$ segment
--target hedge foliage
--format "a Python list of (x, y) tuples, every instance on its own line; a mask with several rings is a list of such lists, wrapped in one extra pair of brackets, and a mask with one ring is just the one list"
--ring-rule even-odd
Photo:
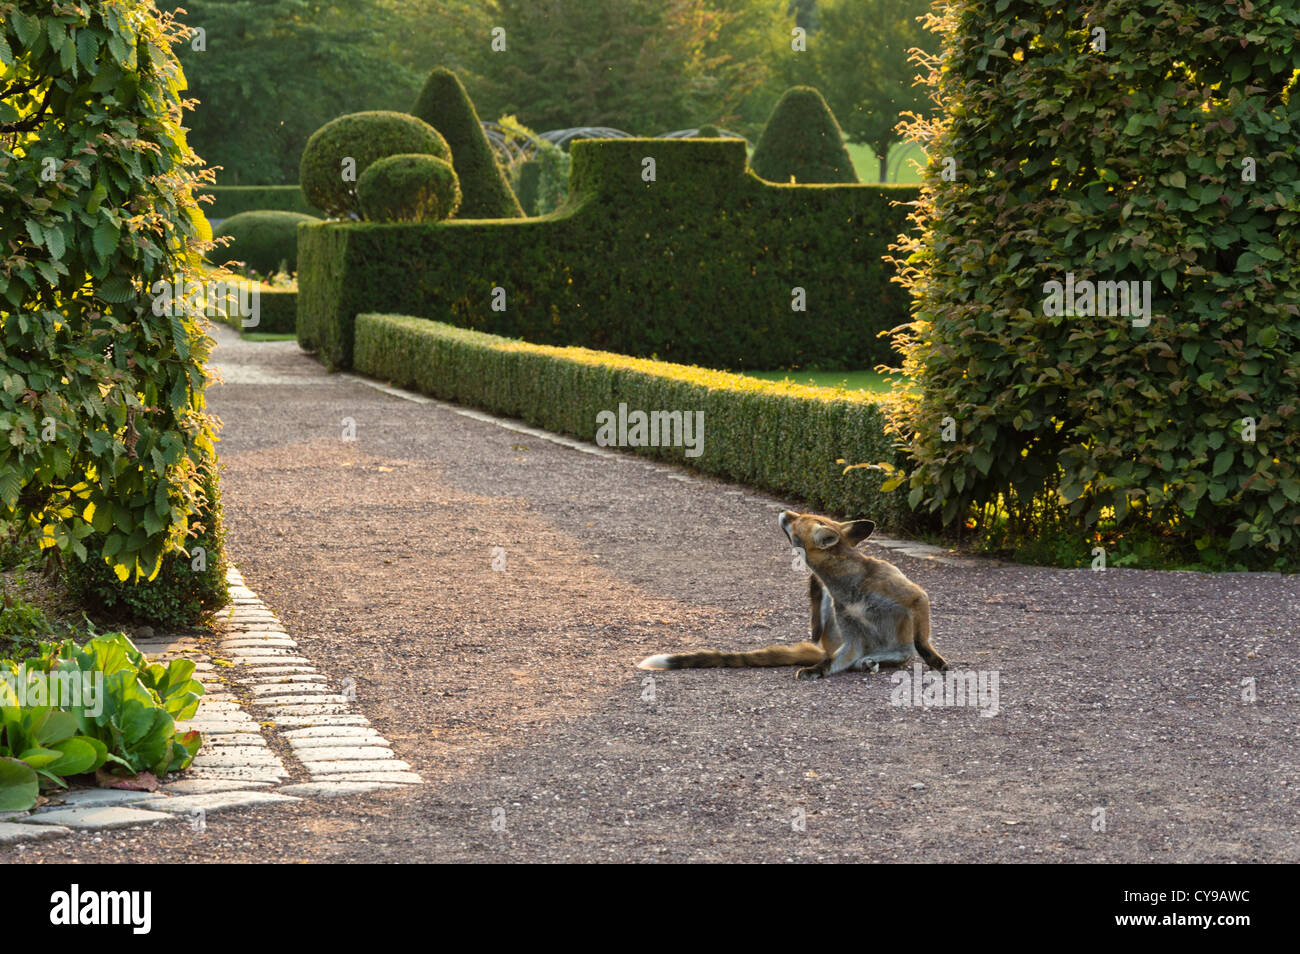
[(440, 67), (433, 70), (424, 85), (412, 110), (413, 115), (425, 121), (443, 136), (451, 149), (450, 159), (459, 178), (462, 200), (457, 216), (462, 219), (521, 218), (524, 213), (496, 159), (472, 102), (456, 74), (448, 69)]
[(240, 315), (237, 301), (228, 301), (223, 314), (213, 310), (208, 316), (211, 320), (221, 322), (242, 333), (294, 334), (296, 328), (297, 288), (270, 285), (258, 283), (258, 320), (255, 325), (244, 326), (245, 317)]
[(882, 473), (867, 469), (845, 470), (844, 461), (892, 461), (895, 453), (884, 432), (883, 397), (865, 392), (774, 383), (744, 376), (578, 348), (560, 348), (525, 343), (407, 316), (364, 314), (357, 319), (356, 367), (361, 372), (450, 401), (521, 419), (534, 425), (590, 441), (596, 438), (598, 412), (627, 410), (704, 412), (703, 440), (699, 456), (686, 456), (683, 447), (641, 447), (635, 451), (781, 494), (799, 495), (812, 508), (853, 516), (868, 516), (894, 528), (913, 525), (901, 491), (882, 493)]
[(368, 111), (344, 115), (324, 125), (311, 136), (304, 149), (300, 167), (300, 182), (306, 201), (333, 217), (361, 217), (361, 208), (356, 192), (357, 182), (368, 167), (377, 160), (391, 155), (421, 153), (450, 161), (451, 151), (445, 139), (432, 127), (414, 116), (392, 111)]
[[(1300, 550), (1300, 99), (1300, 13), (1294, 7), (1201, 0), (1125, 7), (1104, 18), (1085, 0), (955, 0), (944, 12), (945, 57), (930, 81), (945, 109), (934, 125), (917, 124), (912, 131), (931, 157), (913, 240), (906, 245), (904, 277), (915, 299), (914, 326), (900, 340), (917, 389), (896, 420), (918, 462), (910, 477), (911, 500), (955, 522), (996, 503), (1033, 534), (1032, 514), (1066, 508), (1082, 530), (1111, 519), (1175, 535), (1201, 549), (1244, 554), (1265, 563)], [(1064, 283), (1072, 280), (1151, 283), (1149, 325), (1123, 314), (1052, 314), (1045, 304), (1052, 280)], [(946, 418), (956, 423), (955, 440), (944, 440)], [(1094, 27), (1105, 28), (1104, 49), (1097, 47)]]
[(385, 222), (441, 221), (452, 216), (462, 201), (457, 174), (451, 164), (433, 156), (418, 154), (400, 154), (379, 159), (364, 172), (357, 183), (357, 194), (366, 220)]
[(197, 194), (212, 195), (213, 203), (200, 206), (208, 218), (216, 220), (226, 219), (241, 213), (251, 211), (277, 211), (294, 212), (320, 218), (323, 214), (308, 203), (300, 186), (295, 185), (277, 186), (205, 186), (196, 190)]
[(256, 326), (245, 328), (241, 327), (241, 331), (280, 334), (294, 334), (296, 329), (297, 293), (296, 289), (270, 287), (263, 285), (259, 290), (259, 320)]
[(811, 86), (796, 86), (786, 91), (773, 109), (756, 145), (751, 160), (752, 169), (760, 178), (774, 182), (823, 183), (855, 183), (859, 181), (850, 155), (844, 143), (842, 130), (820, 92)]
[[(583, 140), (573, 144), (569, 201), (555, 213), (538, 219), (407, 225), (332, 223), (303, 225), (299, 237), (300, 342), (332, 367), (350, 367), (354, 315), (379, 310), (420, 316), (545, 344), (574, 345), (711, 367), (761, 370), (782, 368), (863, 369), (895, 357), (879, 334), (907, 320), (906, 295), (888, 281), (893, 272), (882, 257), (906, 225), (903, 202), (915, 197), (916, 189), (903, 186), (799, 186), (766, 184), (746, 170), (743, 140)], [(643, 181), (644, 157), (655, 159), (655, 182)], [(806, 311), (793, 310), (801, 295)]]
[(106, 558), (120, 578), (155, 573), (164, 555), (183, 543), (200, 488), (200, 469), (214, 453), (214, 421), (205, 412), (206, 361), (211, 344), (196, 316), (154, 312), (153, 286), (202, 272), (206, 222), (194, 197), (204, 186), (200, 160), (187, 145), (183, 120), (185, 78), (172, 50), (184, 31), (149, 0), (53, 4), (45, 0), (7, 0), (0, 7), (0, 328), (0, 523), (15, 524), (70, 557), (87, 559), (86, 537), (102, 533), (106, 546), (91, 559)]
[(154, 578), (133, 583), (120, 581), (103, 557), (104, 538), (96, 534), (87, 541), (93, 557), (84, 563), (76, 562), (65, 567), (64, 579), (71, 595), (81, 604), (117, 617), (130, 617), (160, 626), (186, 626), (195, 624), (228, 603), (223, 525), (218, 481), (213, 464), (202, 479), (204, 500), (195, 513), (185, 545), (187, 552), (170, 552), (163, 557), (161, 568)]
[(230, 236), (233, 241), (215, 251), (212, 257), (219, 262), (241, 261), (246, 263), (246, 267), (262, 275), (274, 274), (283, 264), (288, 272), (297, 272), (297, 252), (298, 227), (300, 223), (315, 221), (312, 216), (294, 212), (276, 211), (252, 211), (241, 213), (223, 221), (216, 231), (218, 235)]

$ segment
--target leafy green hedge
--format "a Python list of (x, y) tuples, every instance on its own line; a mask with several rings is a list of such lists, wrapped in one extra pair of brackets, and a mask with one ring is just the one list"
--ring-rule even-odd
[[(777, 185), (764, 183), (745, 168), (746, 150), (743, 140), (583, 140), (573, 144), (569, 199), (559, 211), (534, 220), (459, 221), (431, 224), (309, 223), (299, 229), (300, 342), (333, 368), (351, 366), (354, 317), (363, 312), (403, 313), (546, 344), (573, 345), (719, 368), (760, 369), (791, 367), (832, 370), (869, 368), (893, 355), (880, 333), (907, 321), (907, 295), (890, 281), (893, 269), (881, 259), (906, 226), (906, 203), (918, 195), (914, 187), (867, 185)], [(655, 182), (643, 182), (643, 157), (655, 158)], [(807, 311), (793, 311), (796, 286), (804, 290)], [(505, 291), (505, 311), (492, 310), (497, 286)]]
[(214, 251), (210, 257), (220, 264), (229, 261), (242, 261), (250, 269), (262, 275), (274, 274), (282, 265), (290, 272), (297, 271), (298, 227), (301, 223), (312, 221), (311, 217), (299, 213), (278, 211), (252, 211), (242, 213), (224, 221), (216, 231), (219, 236), (230, 236), (232, 241)]
[[(954, 522), (1007, 507), (1013, 532), (1022, 539), (1041, 534), (1040, 515), (1067, 514), (1079, 536), (1108, 525), (1155, 531), (1211, 554), (1233, 553), (1262, 566), (1300, 551), (1300, 87), (1300, 15), (1293, 6), (1232, 4), (1209, 0), (1133, 5), (1120, 17), (1099, 17), (1091, 0), (998, 0), (996, 15), (984, 0), (956, 0), (944, 10), (944, 69), (932, 75), (945, 108), (937, 122), (914, 127), (931, 160), (916, 217), (921, 230), (904, 246), (916, 322), (901, 341), (916, 397), (895, 422), (910, 440), (917, 465), (909, 477), (912, 500)], [(1050, 291), (1090, 289), (1093, 282), (1146, 283), (1148, 314), (1124, 314), (1088, 297), (1080, 309), (1048, 307)], [(1095, 25), (1105, 26), (1105, 49), (1093, 45)]]
[(246, 211), (279, 211), (294, 212), (322, 219), (322, 213), (309, 205), (300, 187), (296, 185), (279, 186), (204, 186), (196, 189), (196, 193), (213, 195), (213, 204), (200, 206), (209, 219), (225, 219)]
[(293, 334), (296, 328), (297, 296), (296, 290), (285, 288), (274, 288), (263, 285), (259, 290), (259, 320), (257, 326), (242, 328), (242, 322), (237, 322), (241, 331), (264, 333)]
[[(121, 581), (104, 558), (114, 556), (114, 551), (105, 548), (105, 539), (97, 533), (86, 540), (90, 556), (85, 562), (69, 561), (64, 572), (65, 582), (74, 599), (89, 607), (119, 616), (127, 616), (165, 626), (192, 625), (226, 604), (228, 597), (222, 516), (218, 479), (210, 469), (204, 476), (202, 487), (207, 500), (191, 519), (191, 530), (197, 523), (203, 529), (184, 540), (188, 553), (170, 552), (164, 555), (158, 575), (151, 580)], [(202, 559), (197, 548), (202, 548)]]
[(916, 525), (901, 491), (881, 493), (882, 473), (864, 468), (845, 472), (845, 463), (895, 461), (895, 453), (883, 430), (882, 395), (770, 382), (734, 374), (583, 349), (534, 345), (407, 316), (364, 314), (357, 318), (356, 368), (364, 373), (447, 400), (518, 418), (537, 426), (592, 441), (597, 436), (596, 414), (627, 404), (628, 410), (704, 412), (702, 454), (687, 457), (682, 447), (641, 447), (637, 451), (777, 493), (798, 495), (814, 508), (853, 516), (869, 516), (893, 528)]

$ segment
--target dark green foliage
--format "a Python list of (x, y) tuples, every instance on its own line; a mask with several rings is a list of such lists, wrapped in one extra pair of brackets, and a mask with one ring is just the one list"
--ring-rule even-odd
[(440, 132), (451, 148), (451, 159), (460, 182), (462, 201), (457, 216), (462, 219), (494, 219), (523, 217), (523, 212), (505, 176), (499, 167), (472, 103), (455, 73), (442, 67), (432, 70), (411, 112)]
[(300, 187), (296, 184), (279, 186), (207, 186), (197, 190), (201, 194), (212, 194), (214, 203), (200, 206), (209, 219), (226, 219), (243, 212), (254, 211), (289, 211), (320, 218), (323, 214), (308, 204)]
[(259, 289), (259, 321), (255, 327), (241, 328), (241, 331), (266, 333), (293, 334), (296, 326), (296, 313), (297, 291), (292, 289), (268, 287), (264, 285)]
[(262, 275), (272, 274), (284, 265), (289, 272), (297, 271), (297, 232), (299, 223), (317, 221), (314, 217), (294, 212), (276, 211), (251, 211), (238, 214), (224, 221), (216, 231), (218, 235), (230, 236), (234, 241), (217, 249), (211, 257), (218, 263), (232, 260), (246, 262), (246, 267)]
[(196, 316), (155, 312), (153, 290), (157, 284), (200, 275), (207, 223), (193, 196), (202, 189), (201, 162), (187, 144), (182, 123), (185, 80), (172, 50), (175, 32), (149, 0), (52, 5), (48, 0), (6, 0), (0, 7), (0, 429), (0, 524), (21, 526), (71, 558), (84, 559), (91, 532), (107, 536), (107, 552), (122, 574), (152, 574), (163, 555), (181, 542), (199, 489), (196, 466), (211, 451), (214, 421), (204, 412), (205, 364), (211, 345)]
[[(295, 183), (304, 146), (312, 132), (335, 116), (363, 109), (405, 109), (422, 76), (404, 68), (394, 55), (394, 46), (409, 42), (409, 25), (403, 16), (411, 6), (409, 0), (394, 5), (390, 0), (157, 0), (160, 9), (185, 9), (184, 23), (205, 30), (204, 50), (195, 50), (190, 40), (178, 47), (189, 85), (184, 95), (198, 99), (200, 106), (185, 115), (192, 146), (210, 164), (221, 167), (221, 182), (232, 186)], [(247, 208), (285, 208), (278, 205), (256, 205)], [(289, 211), (310, 211), (288, 206)]]
[(217, 314), (211, 315), (212, 320), (221, 322), (242, 333), (294, 334), (296, 326), (296, 310), (297, 292), (295, 288), (268, 285), (259, 282), (257, 323), (245, 326), (244, 322), (251, 319), (239, 314), (237, 307), (227, 307), (225, 315)]
[(451, 217), (459, 206), (462, 198), (457, 175), (452, 165), (436, 157), (419, 154), (400, 154), (377, 160), (361, 176), (357, 185), (357, 193), (366, 220), (378, 222), (405, 222), (438, 221)]
[[(1300, 14), (1292, 7), (1187, 0), (1177, 5), (1112, 6), (1103, 18), (1096, 4), (1079, 0), (957, 0), (944, 12), (944, 65), (936, 94), (945, 109), (937, 123), (914, 128), (931, 160), (917, 217), (921, 232), (904, 246), (916, 323), (901, 340), (907, 373), (919, 387), (896, 421), (918, 462), (910, 478), (911, 500), (955, 523), (975, 516), (983, 532), (1005, 533), (1012, 546), (1064, 521), (1080, 536), (1106, 529), (1180, 541), (1203, 552), (1233, 553), (1258, 566), (1300, 551), (1300, 114), (1300, 97), (1284, 95), (1300, 57)], [(1045, 305), (1049, 281), (1067, 282), (1067, 272), (1078, 282), (1150, 282), (1149, 325), (1119, 313), (1050, 314)], [(1093, 24), (1106, 26), (1106, 51), (1092, 48)], [(943, 440), (943, 421), (955, 422), (955, 440)], [(1255, 182), (1243, 176), (1249, 158), (1257, 164)]]
[[(906, 224), (904, 202), (916, 197), (915, 188), (871, 186), (783, 186), (764, 183), (746, 171), (743, 140), (626, 140), (575, 142), (570, 199), (558, 212), (545, 218), (498, 223), (452, 221), (435, 225), (313, 224), (300, 233), (300, 342), (337, 368), (350, 366), (353, 317), (373, 309), (412, 314), (541, 343), (583, 345), (622, 353), (730, 369), (863, 369), (894, 357), (879, 334), (906, 320), (907, 298), (888, 280), (893, 271), (881, 258)], [(642, 181), (642, 158), (657, 158), (657, 182)], [(792, 288), (803, 287), (808, 310), (792, 311)], [(492, 310), (493, 288), (506, 289), (506, 311)]]
[[(432, 127), (422, 120), (407, 114), (388, 111), (370, 111), (345, 115), (329, 122), (312, 134), (303, 152), (299, 178), (306, 201), (333, 217), (360, 216), (361, 211), (355, 188), (356, 182), (369, 166), (377, 160), (391, 155), (421, 153), (450, 161), (451, 153), (447, 141)], [(356, 180), (344, 179), (347, 159), (354, 161)]]
[(517, 195), (521, 206), (526, 215), (532, 216), (537, 214), (538, 193), (542, 164), (537, 158), (520, 163), (518, 174)]
[(721, 135), (720, 130), (715, 125), (706, 125), (699, 128), (696, 134), (696, 138), (719, 138)]
[(840, 127), (820, 93), (812, 87), (798, 85), (788, 90), (778, 102), (761, 134), (750, 161), (755, 174), (768, 181), (782, 183), (793, 181), (800, 183), (857, 183), (858, 179), (850, 156), (844, 144)]
[[(210, 468), (204, 474), (202, 486), (206, 501), (191, 520), (191, 534), (184, 543), (190, 555), (173, 551), (164, 556), (160, 570), (153, 580), (121, 582), (102, 557), (103, 539), (97, 535), (86, 541), (91, 557), (84, 563), (71, 563), (65, 568), (64, 580), (74, 598), (94, 609), (114, 616), (129, 617), (161, 626), (183, 626), (197, 623), (228, 602), (221, 505), (217, 477)], [(202, 548), (202, 565), (195, 567), (200, 553), (197, 548)]]
[(447, 400), (484, 409), (589, 441), (596, 437), (598, 412), (616, 411), (622, 402), (631, 410), (676, 410), (705, 413), (701, 454), (687, 457), (682, 447), (642, 447), (635, 450), (781, 494), (796, 494), (814, 509), (872, 518), (891, 528), (915, 526), (900, 492), (882, 493), (882, 473), (864, 468), (846, 470), (843, 460), (891, 461), (895, 452), (884, 430), (883, 397), (862, 392), (812, 388), (582, 349), (539, 346), (474, 332), (416, 318), (367, 314), (357, 318), (356, 368), (367, 374)]

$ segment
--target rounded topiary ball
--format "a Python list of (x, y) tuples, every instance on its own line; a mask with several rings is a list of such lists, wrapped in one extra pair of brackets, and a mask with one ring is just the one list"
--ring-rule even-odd
[(365, 219), (378, 222), (404, 222), (437, 221), (450, 218), (460, 205), (462, 197), (458, 177), (451, 163), (427, 154), (399, 154), (377, 160), (368, 167), (357, 184), (357, 192)]
[(322, 126), (308, 139), (300, 164), (300, 185), (309, 204), (333, 217), (360, 216), (361, 208), (356, 189), (362, 175), (376, 160), (399, 154), (425, 154), (450, 162), (452, 154), (443, 136), (426, 122), (408, 114), (389, 111), (370, 111), (344, 115)]
[(319, 221), (311, 216), (295, 212), (267, 210), (244, 212), (223, 220), (217, 231), (222, 235), (232, 236), (233, 241), (214, 250), (209, 257), (221, 261), (232, 260), (243, 261), (248, 268), (264, 275), (272, 274), (282, 265), (290, 272), (297, 271), (297, 236), (299, 223)]

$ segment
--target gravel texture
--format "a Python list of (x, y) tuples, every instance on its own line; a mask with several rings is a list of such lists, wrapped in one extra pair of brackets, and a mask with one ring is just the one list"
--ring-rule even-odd
[[(1297, 719), (1300, 583), (1294, 576), (944, 565), (865, 545), (929, 590), (935, 645), (955, 669), (998, 672), (1000, 709), (893, 707), (890, 674), (849, 674), (802, 684), (791, 669), (642, 672), (633, 665), (650, 652), (706, 648), (741, 649), (804, 638), (806, 586), (775, 519), (783, 501), (633, 457), (600, 458), (326, 373), (292, 342), (251, 344), (217, 328), (225, 384), (211, 391), (211, 408), (223, 418), (223, 490), (230, 552), (251, 588), (279, 615), (303, 655), (336, 685), (352, 679), (359, 709), (426, 784), (218, 815), (199, 833), (182, 825), (85, 833), (0, 851), (2, 861), (1017, 861), (1300, 862)], [(505, 570), (493, 570), (494, 547), (504, 548)], [(343, 440), (345, 417), (355, 422), (355, 441)], [(1253, 679), (1256, 702), (1242, 700), (1246, 680)]]

